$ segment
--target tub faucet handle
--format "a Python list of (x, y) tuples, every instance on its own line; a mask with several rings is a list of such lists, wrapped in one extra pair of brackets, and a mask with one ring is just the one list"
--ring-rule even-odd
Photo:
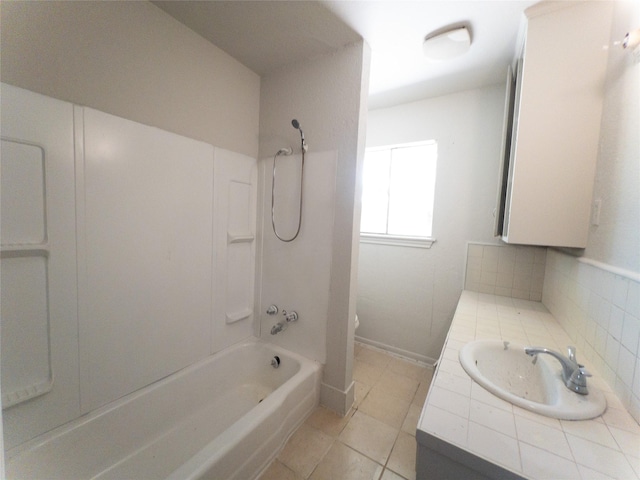
[(269, 315), (273, 315), (277, 314), (279, 310), (277, 306), (272, 304), (267, 308), (266, 313)]
[(289, 323), (297, 321), (299, 317), (298, 316), (297, 312), (293, 311), (292, 311), (288, 313), (287, 312), (286, 310), (283, 310), (283, 314), (285, 317), (287, 323)]

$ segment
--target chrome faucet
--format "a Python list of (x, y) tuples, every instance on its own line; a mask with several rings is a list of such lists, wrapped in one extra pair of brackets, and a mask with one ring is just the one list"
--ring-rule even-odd
[(275, 335), (285, 330), (288, 326), (289, 325), (285, 322), (278, 322), (278, 323), (274, 325), (270, 331), (271, 335)]
[(298, 320), (298, 316), (297, 312), (293, 311), (289, 312), (289, 313), (285, 310), (283, 310), (282, 313), (285, 318), (285, 322), (279, 322), (272, 327), (271, 332), (270, 330), (271, 335), (275, 335), (283, 331), (287, 328), (289, 324)]
[(535, 356), (541, 353), (548, 354), (557, 359), (560, 363), (562, 367), (562, 378), (567, 388), (576, 393), (584, 395), (588, 395), (587, 382), (586, 377), (592, 376), (581, 364), (577, 363), (575, 355), (575, 347), (568, 346), (568, 358), (559, 353), (543, 347), (531, 347), (525, 348), (526, 355)]

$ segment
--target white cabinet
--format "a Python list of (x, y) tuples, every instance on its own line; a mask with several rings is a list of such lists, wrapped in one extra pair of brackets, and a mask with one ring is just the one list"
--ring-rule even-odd
[(517, 77), (510, 159), (503, 172), (507, 177), (503, 211), (502, 238), (506, 243), (586, 248), (589, 225), (592, 193), (598, 148), (602, 103), (613, 2), (542, 2), (527, 10), (526, 34)]

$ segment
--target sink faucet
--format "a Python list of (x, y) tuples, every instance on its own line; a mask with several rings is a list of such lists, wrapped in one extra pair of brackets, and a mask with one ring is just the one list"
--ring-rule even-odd
[(559, 353), (543, 347), (531, 347), (525, 348), (526, 355), (535, 356), (541, 353), (548, 354), (557, 359), (560, 363), (562, 367), (562, 377), (566, 387), (577, 394), (588, 395), (587, 382), (586, 377), (592, 376), (584, 368), (581, 364), (577, 363), (575, 355), (575, 347), (568, 346), (568, 358)]

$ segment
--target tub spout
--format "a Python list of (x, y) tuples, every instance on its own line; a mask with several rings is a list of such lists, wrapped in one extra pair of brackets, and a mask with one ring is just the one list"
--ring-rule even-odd
[(271, 328), (271, 335), (275, 335), (283, 331), (287, 328), (288, 324), (289, 323), (283, 322), (279, 322)]

